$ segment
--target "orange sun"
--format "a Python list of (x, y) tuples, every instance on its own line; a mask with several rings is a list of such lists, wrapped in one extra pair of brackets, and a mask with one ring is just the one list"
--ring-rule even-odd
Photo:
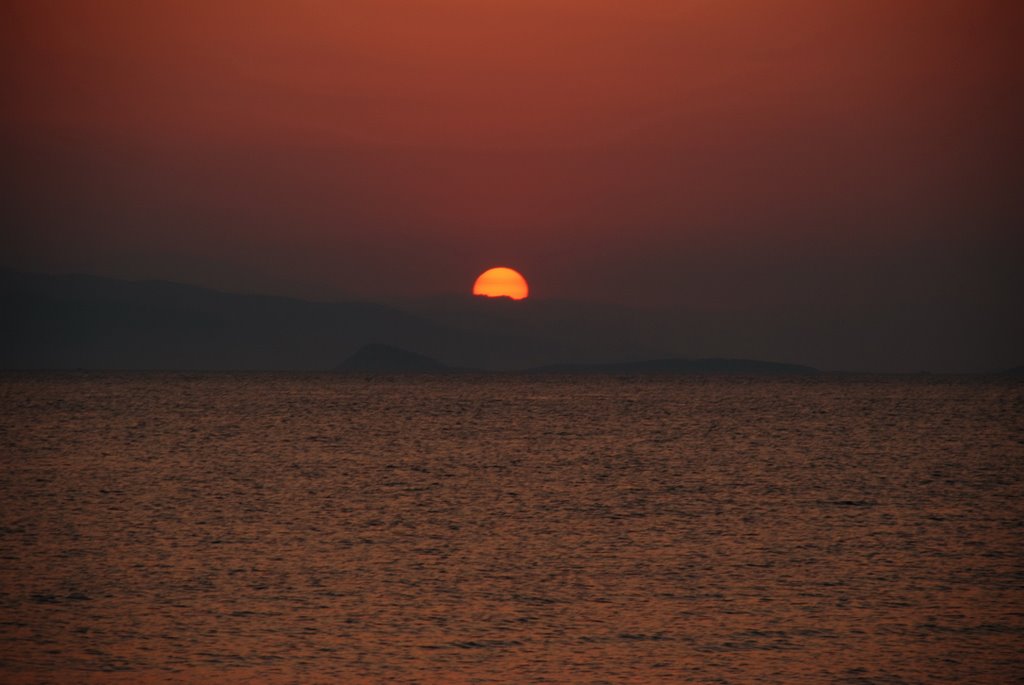
[(513, 269), (505, 267), (498, 267), (487, 270), (476, 279), (472, 291), (474, 295), (490, 297), (508, 297), (514, 300), (521, 300), (528, 297), (529, 289), (527, 282), (521, 274)]

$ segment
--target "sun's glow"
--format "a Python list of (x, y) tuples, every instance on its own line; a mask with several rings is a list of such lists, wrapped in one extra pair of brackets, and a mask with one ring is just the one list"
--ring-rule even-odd
[(520, 273), (513, 269), (505, 267), (496, 267), (487, 270), (476, 279), (472, 291), (474, 295), (490, 297), (508, 297), (514, 300), (521, 300), (527, 298), (529, 293), (529, 288), (526, 280)]

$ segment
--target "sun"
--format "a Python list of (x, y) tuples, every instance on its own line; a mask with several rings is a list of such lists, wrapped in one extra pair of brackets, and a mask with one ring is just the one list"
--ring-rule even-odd
[(508, 297), (514, 300), (521, 300), (527, 298), (529, 293), (529, 288), (526, 280), (520, 273), (513, 269), (505, 267), (495, 267), (484, 272), (476, 279), (472, 291), (474, 295), (489, 297)]

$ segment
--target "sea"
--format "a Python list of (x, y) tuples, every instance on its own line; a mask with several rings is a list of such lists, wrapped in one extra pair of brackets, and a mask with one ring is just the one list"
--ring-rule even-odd
[(937, 376), (682, 377), (517, 375), (349, 376), (321, 374), (3, 373), (0, 387), (0, 683), (1007, 683), (1024, 681), (1024, 382), (993, 377)]

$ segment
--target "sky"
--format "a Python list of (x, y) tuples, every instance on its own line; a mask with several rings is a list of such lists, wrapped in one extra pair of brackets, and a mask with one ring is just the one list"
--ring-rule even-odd
[(1, 265), (22, 270), (176, 280), (237, 291), (383, 300), (467, 292), (488, 266), (511, 265), (528, 277), (532, 296), (679, 309), (839, 318), (881, 328), (909, 313), (940, 333), (973, 326), (979, 333), (956, 363), (969, 366), (1005, 358), (1022, 340), (1016, 294), (1024, 292), (1021, 169), (1024, 12), (1014, 0), (629, 0), (334, 0), (259, 1), (13, 0), (0, 7), (4, 194)]

